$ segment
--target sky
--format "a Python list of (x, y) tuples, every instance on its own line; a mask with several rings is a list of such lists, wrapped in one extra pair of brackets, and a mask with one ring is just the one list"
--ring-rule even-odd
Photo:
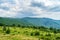
[(0, 0), (0, 17), (6, 17), (17, 18), (28, 17), (41, 18), (49, 18), (57, 20), (60, 20), (60, 0)]

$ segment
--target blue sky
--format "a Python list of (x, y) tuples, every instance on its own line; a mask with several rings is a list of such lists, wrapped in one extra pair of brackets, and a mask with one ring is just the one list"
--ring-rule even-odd
[(0, 17), (8, 17), (17, 18), (26, 17), (30, 17), (41, 18), (45, 17), (43, 18), (50, 18), (58, 20), (60, 20), (60, 0), (0, 0)]

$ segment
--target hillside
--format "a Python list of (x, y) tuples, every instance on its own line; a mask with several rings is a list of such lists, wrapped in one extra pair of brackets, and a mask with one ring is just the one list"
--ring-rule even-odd
[(37, 26), (42, 26), (49, 27), (60, 28), (60, 20), (55, 20), (47, 18), (27, 18), (29, 17), (21, 19), (24, 20), (28, 21), (28, 22), (33, 24)]
[(22, 20), (18, 18), (2, 18), (1, 16), (0, 20), (0, 24), (1, 23), (9, 25), (15, 24), (16, 25), (32, 25), (32, 24), (26, 21)]
[(27, 17), (25, 18), (0, 18), (0, 23), (11, 25), (14, 24), (19, 25), (17, 24), (21, 25), (25, 25), (28, 26), (29, 25), (40, 26), (51, 27), (56, 28), (60, 28), (60, 20), (55, 20), (47, 18), (31, 18)]
[[(49, 18), (0, 18), (0, 23), (7, 24), (9, 25), (15, 24), (15, 26), (5, 26), (6, 25), (0, 26), (0, 40), (60, 40), (60, 29), (56, 29), (56, 28), (59, 28), (59, 20), (53, 20), (53, 19), (49, 19)], [(19, 24), (19, 25), (22, 25), (22, 26), (16, 26), (17, 25)], [(51, 26), (51, 28), (47, 28)], [(31, 26), (28, 26), (28, 25), (31, 25)], [(55, 27), (55, 28), (52, 28), (52, 27)], [(38, 25), (38, 24), (40, 24)], [(58, 21), (58, 22), (57, 21)], [(33, 25), (34, 25), (34, 26)], [(53, 26), (54, 25), (54, 26)], [(24, 27), (23, 26), (24, 26)], [(56, 27), (57, 26), (57, 27)]]
[[(3, 29), (0, 25), (0, 40), (60, 40), (60, 29), (56, 29), (52, 28), (53, 29), (49, 28), (41, 27), (37, 29), (37, 26), (35, 29), (34, 27), (30, 28), (28, 27), (27, 29), (25, 25), (25, 28), (20, 27), (22, 26), (19, 27), (15, 26), (17, 27), (12, 26), (14, 27), (8, 27), (8, 26)], [(4, 26), (3, 25), (3, 27), (4, 27)], [(5, 29), (6, 29), (6, 30), (5, 31)]]

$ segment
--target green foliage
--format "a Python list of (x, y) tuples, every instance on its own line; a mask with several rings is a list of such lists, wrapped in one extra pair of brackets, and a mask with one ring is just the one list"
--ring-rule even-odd
[(4, 27), (2, 28), (4, 33), (6, 30), (6, 26), (2, 26)]
[(49, 30), (53, 30), (52, 26), (51, 28), (50, 26)]
[(22, 26), (18, 24), (18, 27)]
[(3, 26), (5, 24), (1, 23), (0, 22), (0, 26)]
[(35, 32), (34, 33), (35, 36), (39, 36), (40, 34), (41, 33), (37, 31)]
[(31, 36), (33, 36), (34, 35), (32, 31)]
[(12, 26), (17, 26), (14, 24), (12, 24)]
[[(16, 35), (17, 34), (22, 35), (20, 34), (25, 35), (34, 37), (38, 37), (39, 39), (38, 40), (42, 39), (43, 40), (54, 40), (52, 39), (57, 40), (59, 40), (60, 38), (60, 29), (52, 28), (47, 28), (43, 26), (30, 26), (32, 27), (23, 25), (18, 24), (17, 26), (15, 25), (12, 26), (14, 27), (3, 26), (2, 29), (4, 32), (4, 33), (9, 34)], [(1, 29), (1, 26), (0, 28)], [(1, 31), (0, 32), (1, 34)]]
[(60, 40), (60, 37), (56, 37), (56, 40)]
[(6, 34), (10, 34), (10, 31), (9, 26), (7, 30), (6, 29)]
[(51, 34), (49, 33), (47, 34), (45, 35), (47, 36), (51, 36)]
[(51, 40), (51, 38), (45, 38), (45, 40)]

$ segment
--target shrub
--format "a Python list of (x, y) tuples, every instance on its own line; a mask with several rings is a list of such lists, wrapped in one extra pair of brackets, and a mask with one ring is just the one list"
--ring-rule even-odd
[(55, 29), (54, 31), (55, 35), (57, 32)]
[(32, 31), (31, 36), (33, 36), (34, 35)]
[(34, 35), (37, 36), (41, 35), (40, 34), (37, 30)]
[(6, 32), (6, 34), (10, 34), (10, 31), (9, 26)]
[(51, 34), (46, 34), (46, 36), (51, 36)]
[(51, 27), (48, 29), (53, 30), (53, 28)]
[(37, 31), (33, 32), (32, 31), (31, 36), (39, 36), (41, 34)]
[(14, 24), (12, 24), (12, 26), (17, 26)]
[(19, 27), (20, 27), (19, 23), (18, 26)]
[(60, 40), (60, 37), (57, 37), (56, 40)]

